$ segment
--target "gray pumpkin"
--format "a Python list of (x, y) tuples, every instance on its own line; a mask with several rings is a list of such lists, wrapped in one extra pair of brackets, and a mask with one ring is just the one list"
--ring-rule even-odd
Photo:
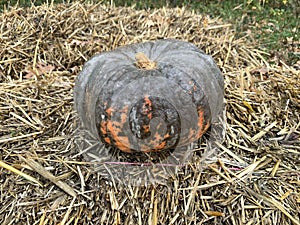
[(205, 54), (192, 44), (187, 42), (176, 40), (156, 40), (158, 41), (134, 44), (118, 48), (109, 52), (104, 52), (93, 57), (85, 64), (76, 81), (74, 96), (75, 106), (83, 126), (102, 142), (129, 153), (135, 151), (154, 152), (186, 145), (200, 138), (209, 127), (213, 119), (217, 117), (222, 109), (224, 84), (223, 77), (219, 69), (211, 57)]

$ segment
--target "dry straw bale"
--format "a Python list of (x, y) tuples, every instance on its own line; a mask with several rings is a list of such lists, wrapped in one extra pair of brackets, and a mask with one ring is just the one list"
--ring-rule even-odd
[[(299, 115), (300, 108), (299, 71), (284, 64), (272, 67), (264, 58), (265, 53), (258, 51), (247, 41), (250, 37), (236, 38), (232, 26), (219, 20), (196, 14), (183, 8), (140, 11), (130, 8), (118, 8), (101, 5), (86, 5), (74, 3), (70, 5), (45, 6), (26, 8), (14, 8), (0, 14), (0, 137), (0, 203), (0, 224), (7, 224), (276, 224), (299, 224), (300, 190), (300, 143)], [(82, 159), (74, 144), (74, 133), (77, 117), (73, 110), (72, 96), (75, 77), (85, 61), (98, 52), (109, 50), (118, 46), (157, 38), (176, 38), (189, 41), (213, 56), (225, 76), (227, 117), (225, 142), (219, 144), (220, 152), (209, 164), (200, 165), (200, 154), (196, 153), (194, 162), (184, 168), (166, 184), (143, 187), (124, 187), (105, 180), (92, 171), (92, 167)]]

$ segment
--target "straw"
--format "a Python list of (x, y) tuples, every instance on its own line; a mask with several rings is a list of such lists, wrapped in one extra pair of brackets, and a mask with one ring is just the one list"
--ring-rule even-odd
[[(86, 4), (75, 2), (70, 4), (32, 6), (28, 8), (10, 8), (0, 15), (0, 162), (0, 224), (21, 224), (53, 224), (163, 224), (184, 225), (201, 224), (299, 224), (300, 128), (300, 74), (297, 68), (279, 60), (275, 62), (270, 61), (271, 56), (259, 49), (252, 34), (237, 33), (232, 25), (219, 19), (196, 13), (184, 8), (167, 8), (143, 10), (99, 4)], [(226, 109), (225, 138), (214, 145), (214, 154), (204, 159), (207, 146), (204, 140), (195, 145), (194, 154), (187, 164), (177, 166), (160, 164), (167, 171), (176, 167), (175, 172), (160, 183), (137, 186), (121, 185), (115, 177), (113, 166), (140, 166), (139, 162), (119, 161), (110, 161), (106, 164), (110, 177), (104, 177), (95, 170), (98, 161), (89, 162), (83, 157), (90, 149), (79, 148), (77, 130), (79, 123), (73, 104), (73, 91), (75, 80), (84, 63), (97, 53), (110, 50), (119, 46), (162, 38), (175, 38), (192, 42), (206, 53), (212, 55), (224, 76)]]

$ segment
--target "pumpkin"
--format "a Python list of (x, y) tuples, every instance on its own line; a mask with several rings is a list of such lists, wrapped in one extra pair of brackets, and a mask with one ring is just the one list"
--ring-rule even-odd
[(76, 81), (74, 93), (75, 106), (83, 125), (95, 138), (104, 143), (127, 153), (136, 152), (156, 152), (168, 149), (174, 149), (178, 146), (184, 146), (199, 139), (211, 125), (212, 120), (216, 118), (222, 108), (224, 83), (222, 74), (210, 55), (205, 54), (194, 45), (188, 42), (170, 39), (129, 45), (96, 55), (86, 62)]

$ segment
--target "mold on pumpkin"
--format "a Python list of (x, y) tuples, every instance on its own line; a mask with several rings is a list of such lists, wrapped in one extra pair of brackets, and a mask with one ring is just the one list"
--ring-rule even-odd
[(84, 66), (76, 81), (74, 94), (75, 106), (83, 126), (102, 142), (128, 153), (136, 151), (141, 152), (155, 152), (186, 145), (199, 139), (206, 131), (222, 109), (224, 83), (222, 74), (211, 57), (205, 54), (191, 43), (177, 40), (160, 40), (153, 42), (148, 42), (121, 47), (112, 51), (99, 54), (90, 59)]

